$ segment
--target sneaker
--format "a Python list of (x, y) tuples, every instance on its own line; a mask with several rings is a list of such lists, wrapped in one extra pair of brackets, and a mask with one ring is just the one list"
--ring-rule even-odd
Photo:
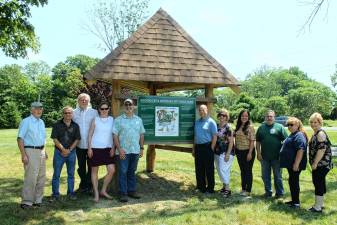
[(239, 195), (242, 196), (247, 196), (247, 192), (245, 191), (241, 191)]
[(128, 202), (128, 196), (126, 195), (120, 195), (119, 200), (119, 201), (124, 203), (127, 202)]
[(224, 187), (218, 191), (221, 193), (224, 193), (226, 191)]
[(289, 206), (289, 207), (294, 208), (300, 208), (300, 204), (298, 203), (294, 203), (290, 205)]
[(230, 197), (231, 193), (231, 191), (229, 190), (225, 190), (223, 193), (223, 197), (226, 198)]
[(312, 207), (307, 210), (314, 213), (322, 213), (322, 209), (320, 210), (315, 209), (317, 208)]
[(132, 192), (128, 193), (128, 196), (135, 199), (139, 199), (142, 197), (140, 195), (135, 192)]
[(20, 204), (20, 207), (25, 210), (26, 209), (30, 209), (34, 207), (31, 205), (24, 204)]

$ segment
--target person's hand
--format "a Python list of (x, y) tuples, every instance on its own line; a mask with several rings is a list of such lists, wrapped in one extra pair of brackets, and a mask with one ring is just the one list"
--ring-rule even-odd
[(64, 157), (67, 157), (70, 153), (70, 149), (65, 149), (64, 147), (61, 151), (61, 155)]
[(231, 154), (226, 154), (224, 158), (224, 161), (227, 162), (229, 161), (230, 155)]
[(111, 148), (110, 152), (110, 156), (111, 158), (114, 157), (115, 153), (115, 152), (114, 148)]
[(47, 160), (49, 158), (47, 152), (45, 152), (45, 159)]
[(28, 164), (29, 160), (27, 155), (25, 153), (22, 157), (22, 163), (26, 165)]
[(140, 159), (143, 155), (143, 150), (141, 148), (139, 155)]
[(299, 165), (297, 164), (293, 164), (293, 171), (296, 171), (294, 172), (299, 171)]
[(261, 152), (260, 154), (257, 154), (257, 158), (260, 162), (261, 161), (263, 160)]
[(252, 153), (248, 153), (247, 156), (247, 162), (251, 161), (252, 159)]
[(93, 151), (92, 148), (89, 148), (87, 153), (89, 158), (91, 159), (93, 155)]
[(120, 149), (119, 151), (120, 159), (123, 160), (126, 158), (126, 154), (124, 149)]
[(317, 165), (318, 164), (314, 163), (311, 165), (312, 170), (316, 170), (317, 169)]

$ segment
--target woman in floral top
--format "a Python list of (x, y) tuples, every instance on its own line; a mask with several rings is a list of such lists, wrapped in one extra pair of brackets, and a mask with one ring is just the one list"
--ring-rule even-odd
[(240, 169), (241, 173), (241, 183), (242, 189), (240, 194), (243, 196), (250, 197), (251, 189), (252, 189), (253, 175), (252, 170), (255, 157), (255, 131), (253, 126), (250, 120), (250, 114), (248, 110), (242, 110), (238, 116), (237, 122), (235, 130), (235, 151)]
[(312, 170), (312, 179), (315, 189), (315, 204), (308, 211), (321, 213), (323, 205), (323, 197), (326, 192), (326, 185), (325, 178), (327, 174), (330, 170), (332, 166), (331, 155), (332, 157), (331, 150), (331, 143), (325, 131), (321, 129), (323, 123), (323, 119), (320, 113), (313, 113), (309, 119), (310, 125), (314, 132), (309, 142), (309, 160)]
[(219, 123), (217, 126), (218, 130), (217, 135), (217, 140), (215, 150), (215, 163), (218, 174), (220, 179), (223, 184), (223, 187), (220, 192), (223, 193), (224, 197), (228, 198), (231, 194), (229, 185), (230, 181), (230, 172), (234, 157), (234, 152), (232, 151), (233, 143), (233, 135), (232, 131), (228, 122), (229, 120), (229, 113), (226, 109), (222, 109), (218, 112), (217, 116)]

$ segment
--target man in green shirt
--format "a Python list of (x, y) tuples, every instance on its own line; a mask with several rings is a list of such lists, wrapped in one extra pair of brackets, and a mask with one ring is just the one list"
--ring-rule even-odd
[(272, 197), (271, 173), (271, 169), (273, 170), (275, 191), (276, 191), (275, 197), (278, 198), (283, 196), (284, 192), (282, 180), (282, 172), (280, 166), (279, 157), (279, 153), (282, 146), (282, 142), (288, 137), (287, 133), (284, 127), (280, 124), (275, 122), (275, 112), (272, 110), (268, 110), (265, 116), (265, 121), (258, 129), (256, 135), (256, 141), (257, 157), (261, 164), (262, 179), (263, 179), (265, 190), (265, 197)]

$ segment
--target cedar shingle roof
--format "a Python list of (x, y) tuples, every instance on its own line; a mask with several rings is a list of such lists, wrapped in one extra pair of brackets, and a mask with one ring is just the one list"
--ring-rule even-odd
[[(166, 83), (171, 83), (171, 89), (190, 89), (187, 87), (193, 84), (194, 86), (199, 85), (210, 84), (216, 87), (225, 86), (236, 88), (239, 84), (235, 77), (210, 55), (190, 36), (185, 31), (174, 19), (163, 10), (159, 9), (151, 18), (118, 47), (115, 49), (103, 59), (92, 69), (84, 76), (89, 80), (103, 80), (107, 81), (116, 80), (153, 82), (158, 84), (160, 83), (163, 89)], [(172, 83), (181, 83), (173, 88)]]

